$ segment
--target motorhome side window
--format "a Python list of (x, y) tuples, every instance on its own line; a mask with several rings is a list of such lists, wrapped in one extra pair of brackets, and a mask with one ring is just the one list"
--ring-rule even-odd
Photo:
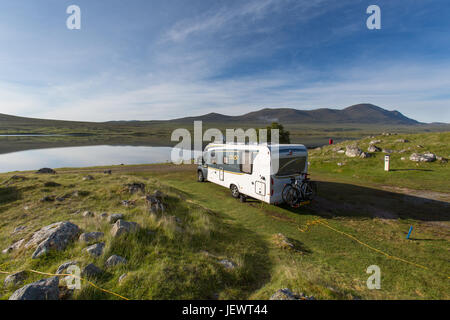
[(252, 153), (249, 151), (243, 151), (242, 154), (240, 167), (240, 171), (247, 174), (252, 174), (253, 165), (252, 160)]

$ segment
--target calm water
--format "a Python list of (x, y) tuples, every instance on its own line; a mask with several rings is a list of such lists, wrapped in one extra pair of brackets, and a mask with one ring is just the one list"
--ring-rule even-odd
[(70, 167), (80, 167), (108, 165), (161, 163), (170, 162), (172, 149), (171, 147), (155, 147), (133, 146), (86, 146), (82, 147), (71, 147), (33, 150), (23, 151), (5, 154), (0, 154), (0, 172), (4, 172), (34, 170), (45, 167), (55, 168)]

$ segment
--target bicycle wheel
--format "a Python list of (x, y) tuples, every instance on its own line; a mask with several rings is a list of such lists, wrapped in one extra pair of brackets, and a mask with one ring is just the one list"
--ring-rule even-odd
[(307, 182), (303, 182), (300, 189), (301, 189), (302, 197), (304, 200), (308, 200), (310, 201), (314, 199), (317, 194), (317, 186), (315, 182), (313, 181), (305, 181)]
[(296, 205), (300, 199), (300, 193), (296, 188), (292, 187), (293, 186), (289, 184), (285, 186), (282, 193), (282, 197), (284, 202), (292, 207)]

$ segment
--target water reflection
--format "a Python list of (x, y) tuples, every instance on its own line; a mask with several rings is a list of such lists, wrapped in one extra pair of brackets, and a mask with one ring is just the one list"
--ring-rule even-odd
[(126, 146), (95, 146), (73, 147), (45, 149), (31, 150), (17, 152), (0, 155), (0, 172), (6, 172), (28, 170), (35, 170), (44, 167), (58, 168), (67, 167), (80, 167), (109, 165), (132, 164), (163, 163), (171, 161), (171, 147)]

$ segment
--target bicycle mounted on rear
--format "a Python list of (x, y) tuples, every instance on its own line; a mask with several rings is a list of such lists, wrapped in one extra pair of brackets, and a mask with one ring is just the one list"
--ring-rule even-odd
[(294, 177), (292, 177), (290, 183), (286, 184), (283, 189), (282, 194), (283, 201), (290, 206), (295, 208), (305, 203), (312, 201), (315, 197), (317, 193), (317, 186), (315, 182), (309, 179), (308, 174), (304, 174), (301, 179), (297, 179)]

